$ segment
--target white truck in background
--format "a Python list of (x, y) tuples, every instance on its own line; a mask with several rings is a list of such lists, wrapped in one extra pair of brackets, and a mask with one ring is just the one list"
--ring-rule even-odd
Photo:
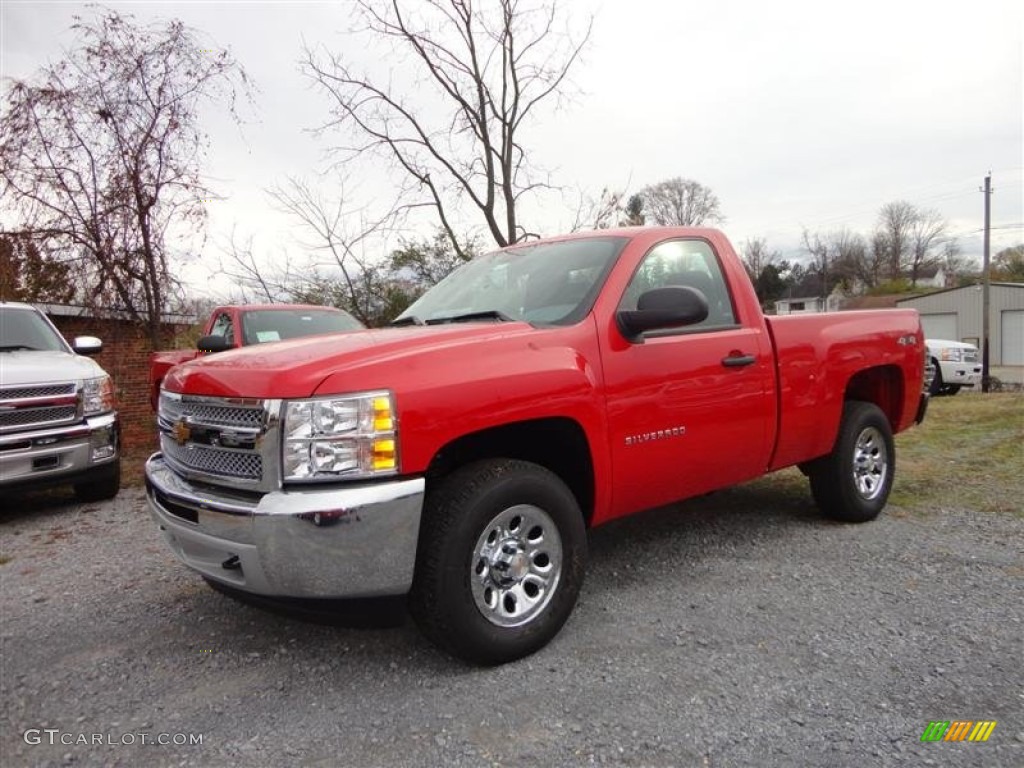
[(928, 353), (935, 368), (935, 374), (929, 388), (929, 393), (933, 396), (945, 394), (954, 396), (963, 387), (979, 387), (982, 379), (982, 367), (978, 347), (972, 344), (952, 340), (926, 339)]
[(9, 489), (71, 484), (79, 500), (92, 501), (115, 497), (120, 487), (120, 429), (111, 378), (96, 362), (85, 356), (99, 353), (103, 342), (92, 336), (76, 337), (70, 346), (44, 313), (29, 304), (0, 301), (0, 493)]

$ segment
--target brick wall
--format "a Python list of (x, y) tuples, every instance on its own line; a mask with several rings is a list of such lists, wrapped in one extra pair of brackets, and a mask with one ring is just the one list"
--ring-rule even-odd
[[(138, 324), (124, 320), (64, 316), (55, 314), (48, 314), (51, 320), (71, 344), (75, 336), (88, 335), (99, 337), (103, 342), (103, 350), (94, 358), (113, 379), (122, 426), (123, 445), (126, 452), (145, 452), (156, 448), (154, 414), (149, 403), (148, 386), (148, 363), (151, 347), (145, 330)], [(168, 325), (168, 337), (179, 331), (182, 327)]]

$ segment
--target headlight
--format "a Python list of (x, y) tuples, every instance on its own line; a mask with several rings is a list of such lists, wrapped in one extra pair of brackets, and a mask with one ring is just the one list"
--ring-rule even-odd
[(114, 410), (115, 405), (113, 384), (110, 375), (105, 375), (96, 378), (83, 380), (83, 409), (86, 416), (101, 414)]
[(943, 361), (960, 362), (962, 361), (962, 348), (944, 348), (941, 353), (941, 358)]
[(284, 405), (283, 432), (283, 481), (316, 481), (346, 478), (362, 478), (393, 474), (398, 472), (398, 434), (392, 395), (387, 392), (372, 392), (349, 396), (287, 401)]

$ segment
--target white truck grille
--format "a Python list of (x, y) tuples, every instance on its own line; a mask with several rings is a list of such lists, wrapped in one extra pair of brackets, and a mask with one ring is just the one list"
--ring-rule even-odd
[(81, 401), (76, 382), (67, 382), (28, 386), (9, 387), (0, 390), (0, 433), (34, 428), (60, 426), (76, 422), (81, 416), (80, 409)]

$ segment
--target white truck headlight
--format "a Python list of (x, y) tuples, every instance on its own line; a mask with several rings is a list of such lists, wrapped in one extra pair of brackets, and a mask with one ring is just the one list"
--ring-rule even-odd
[(99, 377), (83, 380), (83, 411), (85, 416), (101, 414), (114, 410), (115, 405), (114, 390), (112, 380), (108, 374)]
[(941, 360), (953, 362), (962, 362), (963, 350), (960, 348), (944, 348), (941, 352)]
[(283, 478), (285, 482), (320, 481), (334, 479), (365, 478), (398, 473), (398, 432), (392, 393), (379, 391), (347, 396), (285, 401), (283, 418)]

